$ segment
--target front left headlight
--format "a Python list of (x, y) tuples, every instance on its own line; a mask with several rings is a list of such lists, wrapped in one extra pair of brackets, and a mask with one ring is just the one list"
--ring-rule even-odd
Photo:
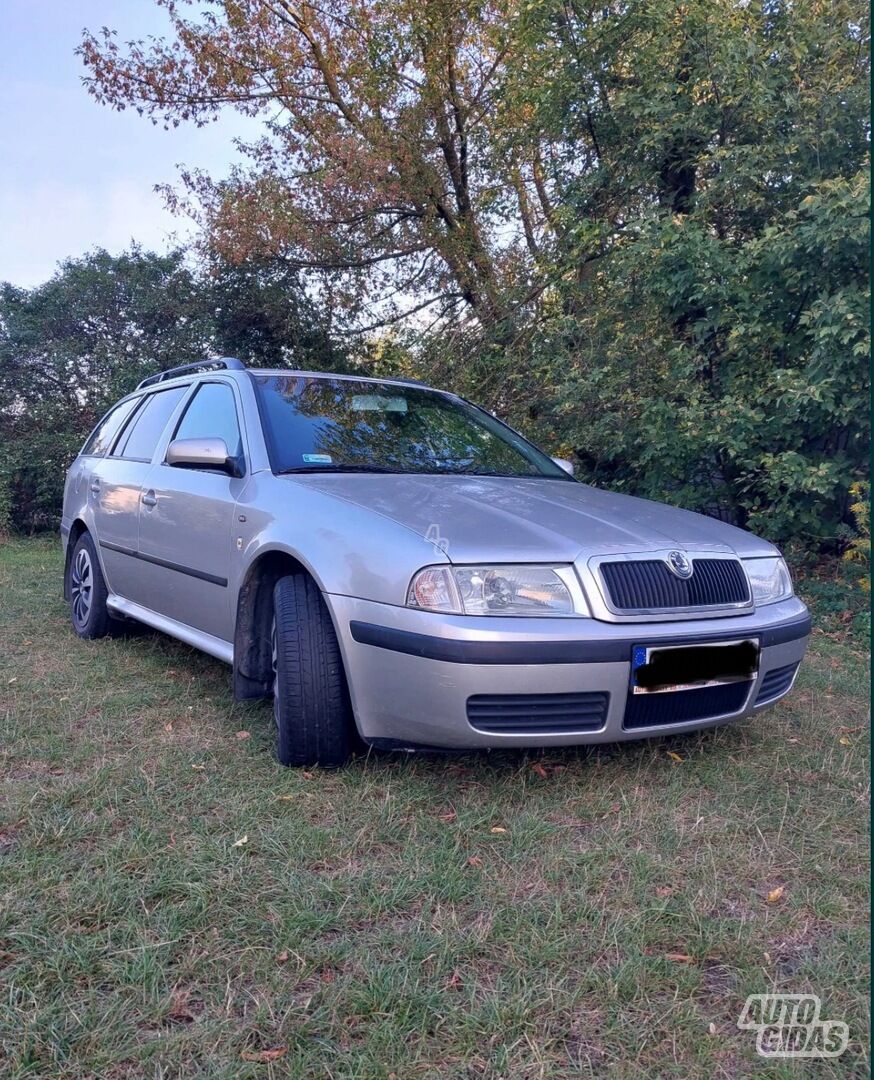
[(408, 590), (407, 605), (421, 609), (466, 615), (566, 616), (578, 613), (570, 590), (561, 575), (565, 568), (541, 566), (511, 565), (484, 565), (480, 566), (444, 566), (424, 568), (413, 577)]
[(772, 557), (770, 558), (757, 558), (744, 560), (744, 565), (749, 579), (754, 601), (758, 605), (769, 604), (792, 596), (793, 590), (790, 573), (783, 557)]

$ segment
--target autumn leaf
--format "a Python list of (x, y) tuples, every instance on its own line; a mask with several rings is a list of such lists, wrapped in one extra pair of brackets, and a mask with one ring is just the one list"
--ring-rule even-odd
[(549, 774), (544, 766), (538, 762), (537, 762), (532, 765), (532, 771), (538, 776), (543, 779), (548, 779)]
[(683, 763), (685, 759), (675, 752), (673, 751), (667, 751), (667, 756), (677, 763)]
[(690, 963), (694, 962), (694, 958), (688, 954), (682, 953), (665, 953), (665, 959), (673, 962), (682, 963)]
[(507, 829), (503, 827), (499, 826), (494, 826), (489, 830), (493, 834), (507, 834)]
[(301, 775), (303, 779), (308, 781), (314, 779), (314, 773), (306, 771), (302, 771)]
[(170, 1009), (167, 1014), (169, 1018), (182, 1022), (190, 1022), (194, 1020), (194, 1015), (189, 1007), (190, 990), (180, 990), (173, 993), (172, 1003)]
[(283, 1057), (287, 1052), (287, 1046), (282, 1046), (258, 1051), (243, 1051), (240, 1056), (242, 1060), (249, 1062), (262, 1063), (269, 1063), (277, 1060)]
[(785, 886), (780, 886), (776, 887), (769, 891), (766, 898), (767, 902), (772, 904), (778, 902), (783, 896), (785, 892)]
[(199, 763), (195, 763), (191, 765), (192, 770), (197, 771), (204, 771), (206, 767), (204, 764)]
[(275, 958), (276, 962), (280, 964), (286, 963), (289, 958), (289, 952), (286, 950), (282, 950)]
[(248, 842), (248, 837), (245, 833), (242, 837), (235, 841), (232, 845), (233, 848), (237, 848), (246, 845)]
[(240, 730), (235, 733), (235, 738), (240, 741), (248, 739), (251, 737), (251, 733), (246, 730)]
[(482, 859), (478, 856), (470, 856), (467, 860), (467, 865), (478, 868), (482, 867), (483, 865)]
[(852, 741), (846, 736), (841, 736), (839, 739), (839, 743), (844, 746), (848, 746), (852, 745)]

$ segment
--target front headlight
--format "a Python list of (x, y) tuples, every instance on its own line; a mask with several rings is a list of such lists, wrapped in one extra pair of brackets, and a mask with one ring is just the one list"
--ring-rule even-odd
[(743, 560), (750, 583), (755, 603), (761, 605), (775, 602), (791, 596), (793, 592), (790, 573), (783, 558), (779, 557), (759, 558)]
[(562, 577), (573, 571), (563, 567), (496, 565), (492, 566), (428, 567), (418, 572), (410, 582), (406, 605), (426, 610), (469, 615), (564, 616), (578, 613), (571, 592)]

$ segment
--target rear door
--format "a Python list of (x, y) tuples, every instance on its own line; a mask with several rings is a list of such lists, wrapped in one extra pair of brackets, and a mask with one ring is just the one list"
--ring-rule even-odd
[(144, 395), (131, 413), (107, 456), (89, 460), (87, 479), (89, 504), (100, 553), (110, 590), (126, 598), (140, 602), (142, 593), (137, 555), (138, 516), (141, 493), (160, 436), (188, 390), (188, 386), (176, 386)]
[(234, 606), (229, 596), (228, 581), (233, 542), (235, 505), (246, 482), (245, 476), (238, 478), (216, 469), (169, 466), (165, 461), (166, 447), (174, 438), (223, 438), (231, 455), (245, 464), (246, 458), (239, 400), (234, 382), (219, 379), (200, 382), (164, 442), (159, 460), (147, 473), (139, 517), (139, 552), (144, 578), (149, 581), (153, 610), (226, 641), (233, 640)]

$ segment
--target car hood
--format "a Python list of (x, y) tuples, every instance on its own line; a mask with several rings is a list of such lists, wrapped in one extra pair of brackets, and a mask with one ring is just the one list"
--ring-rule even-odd
[(324, 474), (287, 477), (292, 481), (369, 510), (438, 542), (452, 562), (501, 561), (571, 561), (596, 555), (650, 551), (672, 547), (764, 556), (776, 553), (775, 547), (747, 532), (708, 517), (659, 503), (597, 489), (580, 483), (537, 478), (464, 477), (443, 475), (375, 474)]

